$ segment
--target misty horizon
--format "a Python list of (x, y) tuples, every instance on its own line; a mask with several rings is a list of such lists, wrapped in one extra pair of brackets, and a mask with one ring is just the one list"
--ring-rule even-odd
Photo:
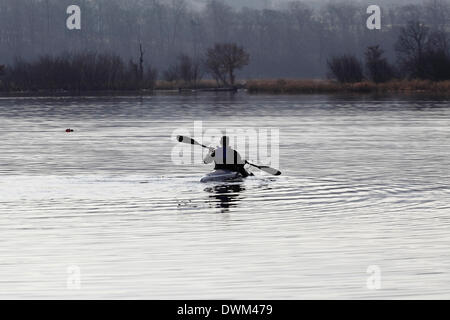
[(81, 8), (81, 30), (68, 30), (65, 26), (67, 17), (66, 8), (74, 1), (38, 0), (4, 0), (0, 13), (0, 64), (10, 65), (18, 58), (30, 61), (44, 55), (54, 56), (67, 53), (91, 52), (116, 54), (127, 60), (138, 61), (140, 43), (144, 49), (144, 64), (158, 70), (161, 74), (176, 62), (181, 53), (203, 60), (206, 49), (219, 42), (233, 42), (243, 46), (250, 55), (250, 64), (237, 75), (241, 78), (326, 78), (326, 63), (333, 55), (350, 54), (362, 59), (367, 46), (379, 45), (391, 62), (395, 62), (395, 46), (401, 27), (411, 20), (419, 20), (434, 28), (449, 29), (448, 14), (450, 10), (450, 0), (433, 0), (417, 1), (418, 5), (408, 4), (404, 1), (378, 1), (382, 9), (381, 30), (368, 30), (366, 25), (368, 1), (323, 1), (319, 3), (310, 1), (238, 1), (230, 0), (222, 1), (184, 0), (164, 1), (123, 1), (81, 0), (76, 2)]

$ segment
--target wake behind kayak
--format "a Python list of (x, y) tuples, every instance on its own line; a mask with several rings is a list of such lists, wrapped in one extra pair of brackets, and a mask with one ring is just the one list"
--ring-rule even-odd
[(211, 182), (217, 182), (238, 181), (242, 181), (243, 177), (240, 173), (234, 171), (219, 169), (218, 170), (214, 170), (214, 171), (201, 178), (200, 182), (204, 183)]

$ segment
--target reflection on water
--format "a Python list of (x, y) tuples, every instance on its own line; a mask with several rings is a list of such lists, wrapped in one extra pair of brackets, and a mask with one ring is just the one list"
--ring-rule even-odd
[(240, 183), (224, 183), (226, 184), (221, 184), (210, 187), (206, 187), (204, 191), (213, 194), (208, 197), (215, 200), (214, 202), (218, 208), (228, 209), (231, 207), (238, 205), (239, 200), (243, 196), (239, 195), (245, 190), (244, 186)]
[[(283, 96), (249, 95), (238, 93), (132, 97), (0, 98), (0, 298), (210, 298), (275, 299), (292, 298), (450, 298), (450, 256), (448, 252), (450, 233), (450, 110), (448, 99), (427, 97), (317, 96)], [(176, 142), (171, 136), (174, 129), (192, 130), (194, 121), (203, 120), (203, 128), (280, 128), (280, 177), (266, 176), (254, 169), (255, 176), (237, 184), (205, 184), (198, 182), (211, 168), (205, 164), (175, 165), (169, 160)], [(381, 273), (381, 290), (371, 290), (366, 287), (368, 266), (377, 266)], [(68, 269), (81, 271), (81, 289), (67, 289)], [(200, 156), (201, 150), (193, 147), (192, 151)], [(66, 133), (65, 128), (74, 128), (74, 133)], [(218, 141), (203, 141), (212, 145)]]

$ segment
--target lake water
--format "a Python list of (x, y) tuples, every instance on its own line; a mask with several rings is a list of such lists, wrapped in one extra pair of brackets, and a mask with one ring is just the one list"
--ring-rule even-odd
[[(100, 97), (0, 98), (0, 298), (138, 298), (184, 299), (250, 298), (254, 299), (353, 298), (450, 298), (450, 102), (445, 99), (422, 97), (320, 96), (274, 96), (238, 94), (219, 94)], [(175, 165), (170, 157), (177, 144), (171, 136), (176, 128), (192, 129), (195, 121), (202, 121), (204, 127), (279, 128), (279, 166), (284, 175), (272, 177), (253, 170), (256, 175), (241, 183), (225, 184), (202, 184), (198, 180), (212, 168), (204, 164)], [(66, 133), (65, 128), (74, 128), (74, 133)]]

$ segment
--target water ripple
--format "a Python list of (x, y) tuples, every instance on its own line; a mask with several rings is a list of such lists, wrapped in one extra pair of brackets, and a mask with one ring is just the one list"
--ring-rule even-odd
[[(332, 298), (450, 298), (449, 265), (450, 221), (450, 109), (447, 101), (430, 99), (305, 96), (192, 95), (188, 96), (118, 97), (0, 98), (0, 242), (0, 297), (43, 298)], [(205, 127), (276, 127), (280, 129), (280, 162), (283, 176), (271, 177), (259, 173), (243, 182), (227, 184), (203, 184), (198, 181), (210, 168), (203, 165), (177, 166), (171, 163), (170, 155), (175, 142), (170, 140), (172, 130), (181, 127), (191, 128), (195, 120), (203, 120)], [(379, 266), (382, 273), (382, 290), (368, 290), (366, 284), (369, 265)], [(74, 265), (81, 269), (81, 290), (67, 289), (68, 267)], [(64, 133), (67, 127), (76, 129), (72, 135)]]

